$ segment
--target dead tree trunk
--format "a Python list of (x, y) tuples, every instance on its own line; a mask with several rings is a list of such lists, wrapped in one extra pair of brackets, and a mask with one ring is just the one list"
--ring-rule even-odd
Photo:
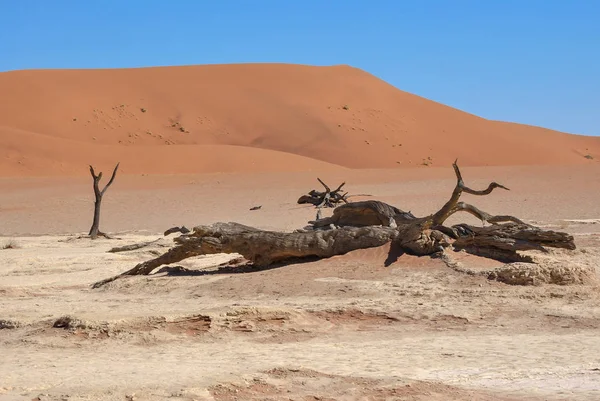
[(102, 171), (96, 175), (93, 166), (90, 165), (90, 172), (93, 178), (93, 186), (95, 198), (94, 207), (94, 213), (93, 222), (89, 234), (90, 238), (95, 239), (99, 236), (107, 237), (107, 235), (99, 230), (100, 218), (101, 205), (103, 196), (114, 180), (119, 166), (118, 162), (114, 169), (111, 177), (109, 181), (104, 188), (100, 191), (99, 184), (102, 177)]
[[(458, 200), (463, 192), (481, 196), (489, 194), (496, 188), (509, 189), (493, 181), (485, 190), (473, 190), (465, 186), (456, 161), (453, 165), (457, 179), (457, 183), (450, 199), (438, 212), (425, 217), (416, 217), (410, 212), (405, 212), (393, 206), (377, 201), (367, 201), (345, 204), (336, 208), (332, 216), (309, 222), (311, 226), (301, 232), (287, 233), (265, 231), (235, 223), (217, 223), (213, 225), (195, 227), (191, 233), (175, 238), (176, 245), (166, 253), (154, 259), (139, 264), (132, 269), (112, 278), (93, 284), (95, 288), (121, 277), (131, 275), (147, 275), (161, 265), (178, 262), (186, 258), (200, 255), (222, 253), (238, 253), (259, 267), (277, 263), (288, 262), (308, 257), (325, 258), (349, 252), (353, 250), (380, 246), (391, 241), (394, 249), (399, 249), (418, 255), (431, 255), (441, 253), (447, 248), (461, 249), (478, 255), (510, 261), (522, 260), (517, 251), (540, 249), (548, 247), (575, 249), (573, 237), (565, 233), (543, 230), (525, 223), (513, 216), (494, 216)], [(462, 224), (449, 227), (443, 225), (447, 218), (460, 210), (469, 213), (492, 225), (483, 228)]]
[(183, 235), (174, 239), (177, 244), (164, 254), (154, 259), (139, 264), (132, 269), (117, 276), (95, 283), (92, 288), (97, 288), (120, 277), (134, 275), (148, 275), (156, 268), (162, 265), (175, 263), (190, 257), (209, 254), (228, 253), (239, 253), (247, 260), (258, 266), (266, 266), (276, 263), (303, 259), (308, 257), (325, 258), (346, 253), (353, 250), (380, 246), (389, 242), (397, 233), (392, 227), (348, 227), (339, 230), (285, 233), (260, 230), (237, 223), (217, 223), (210, 226), (197, 226), (190, 235)]

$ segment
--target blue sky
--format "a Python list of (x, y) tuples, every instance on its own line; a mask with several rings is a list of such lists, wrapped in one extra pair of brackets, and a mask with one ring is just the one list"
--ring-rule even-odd
[(53, 0), (0, 0), (0, 71), (48, 68), (104, 68), (248, 62), (277, 62), (322, 65), (347, 64), (364, 69), (403, 90), (488, 118), (537, 125), (574, 133), (600, 136), (600, 0), (330, 0), (170, 0)]

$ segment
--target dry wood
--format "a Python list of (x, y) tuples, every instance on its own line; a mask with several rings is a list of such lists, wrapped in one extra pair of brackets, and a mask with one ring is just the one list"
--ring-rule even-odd
[(110, 187), (114, 180), (120, 163), (117, 163), (114, 169), (110, 179), (104, 188), (100, 191), (99, 184), (102, 177), (102, 172), (96, 174), (92, 165), (89, 166), (91, 174), (93, 178), (93, 188), (95, 197), (93, 222), (88, 235), (93, 239), (95, 239), (99, 236), (110, 238), (107, 234), (104, 233), (99, 230), (100, 216), (101, 204), (103, 196), (108, 188)]
[(308, 222), (316, 229), (327, 228), (331, 225), (340, 226), (350, 226), (357, 227), (382, 225), (389, 226), (391, 220), (395, 220), (396, 224), (412, 220), (416, 218), (411, 212), (405, 212), (395, 207), (379, 201), (370, 200), (345, 204), (334, 209), (332, 216)]
[[(565, 233), (543, 230), (525, 223), (512, 216), (495, 216), (459, 201), (462, 192), (481, 196), (489, 194), (496, 188), (509, 189), (493, 181), (485, 190), (474, 190), (465, 186), (456, 161), (453, 165), (457, 179), (457, 183), (449, 201), (437, 212), (425, 217), (419, 217), (379, 201), (365, 201), (345, 204), (336, 208), (331, 217), (319, 218), (321, 213), (306, 231), (289, 233), (266, 231), (234, 223), (217, 223), (210, 226), (199, 226), (194, 228), (192, 233), (175, 238), (176, 245), (164, 254), (156, 258), (139, 264), (132, 269), (112, 278), (94, 284), (94, 289), (123, 276), (149, 274), (158, 266), (174, 263), (192, 256), (221, 253), (238, 253), (256, 266), (265, 266), (276, 263), (292, 262), (307, 257), (325, 258), (349, 252), (353, 250), (380, 246), (392, 241), (392, 249), (400, 249), (418, 255), (429, 255), (438, 254), (448, 248), (461, 249), (475, 254), (507, 261), (522, 261), (523, 257), (517, 253), (524, 250), (543, 250), (547, 247), (575, 249), (573, 237)], [(464, 224), (447, 227), (443, 225), (447, 218), (459, 211), (467, 212), (490, 224), (486, 227), (476, 227)]]
[(345, 181), (332, 191), (328, 185), (323, 182), (320, 178), (316, 179), (322, 184), (325, 189), (325, 192), (323, 192), (312, 190), (307, 194), (300, 197), (297, 202), (299, 204), (313, 204), (319, 208), (326, 207), (334, 207), (341, 203), (348, 203), (348, 192), (341, 194), (341, 190), (345, 184)]
[(183, 226), (179, 227), (176, 226), (166, 230), (164, 233), (164, 236), (167, 236), (171, 234), (179, 232), (179, 233), (186, 234), (190, 232), (190, 231), (187, 227)]
[(380, 246), (388, 242), (397, 234), (393, 228), (385, 227), (347, 227), (343, 229), (326, 231), (319, 231), (300, 233), (286, 233), (261, 230), (236, 223), (217, 223), (210, 226), (196, 226), (190, 235), (183, 235), (174, 239), (177, 245), (159, 257), (139, 264), (132, 269), (115, 277), (94, 284), (95, 289), (120, 277), (130, 275), (147, 275), (159, 266), (178, 262), (189, 257), (208, 254), (227, 253), (236, 253), (258, 266), (264, 266), (279, 262), (309, 257), (324, 258), (346, 253), (352, 250)]
[(574, 237), (566, 233), (540, 229), (521, 222), (511, 222), (506, 224), (496, 224), (485, 227), (477, 227), (464, 224), (452, 226), (458, 236), (452, 245), (454, 249), (459, 250), (463, 249), (470, 253), (507, 262), (524, 261), (531, 261), (526, 257), (520, 255), (517, 251), (538, 250), (543, 251), (548, 247), (575, 250)]
[(133, 244), (124, 246), (111, 248), (108, 252), (113, 253), (125, 252), (139, 249), (152, 245), (156, 243), (160, 240), (160, 238), (155, 240), (146, 242), (138, 243)]

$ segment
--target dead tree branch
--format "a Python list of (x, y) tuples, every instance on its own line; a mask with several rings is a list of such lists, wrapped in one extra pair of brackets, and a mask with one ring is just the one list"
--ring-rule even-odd
[(464, 208), (465, 204), (458, 206), (458, 202), (463, 192), (474, 195), (481, 196), (488, 195), (496, 188), (501, 188), (506, 190), (510, 190), (508, 188), (495, 182), (490, 183), (485, 190), (473, 190), (464, 185), (464, 181), (456, 160), (453, 164), (453, 166), (457, 180), (456, 185), (449, 201), (436, 213), (429, 217), (428, 224), (430, 225), (442, 225), (445, 221), (445, 220), (458, 211), (462, 210), (470, 212), (478, 211), (480, 213), (479, 217), (483, 220), (486, 220), (482, 217), (488, 216), (493, 217), (486, 213), (484, 214), (479, 210), (471, 207)]
[(125, 252), (139, 249), (156, 244), (159, 240), (160, 242), (161, 238), (155, 240), (139, 243), (118, 247), (114, 247), (107, 251), (110, 253), (114, 253)]
[(341, 203), (348, 203), (348, 193), (341, 193), (341, 189), (345, 186), (345, 181), (332, 191), (328, 185), (323, 182), (320, 178), (316, 179), (324, 186), (325, 192), (321, 192), (316, 190), (312, 190), (307, 194), (300, 197), (297, 202), (299, 204), (313, 204), (319, 208), (326, 207), (332, 208)]
[(183, 226), (179, 227), (173, 227), (169, 229), (164, 232), (164, 236), (167, 236), (174, 233), (179, 233), (186, 234), (190, 232), (190, 231), (187, 227)]

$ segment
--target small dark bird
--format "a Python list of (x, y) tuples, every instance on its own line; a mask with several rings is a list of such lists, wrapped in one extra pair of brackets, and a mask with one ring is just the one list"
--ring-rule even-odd
[(260, 206), (255, 206), (249, 209), (251, 211), (257, 210), (261, 209), (262, 205), (258, 205)]

